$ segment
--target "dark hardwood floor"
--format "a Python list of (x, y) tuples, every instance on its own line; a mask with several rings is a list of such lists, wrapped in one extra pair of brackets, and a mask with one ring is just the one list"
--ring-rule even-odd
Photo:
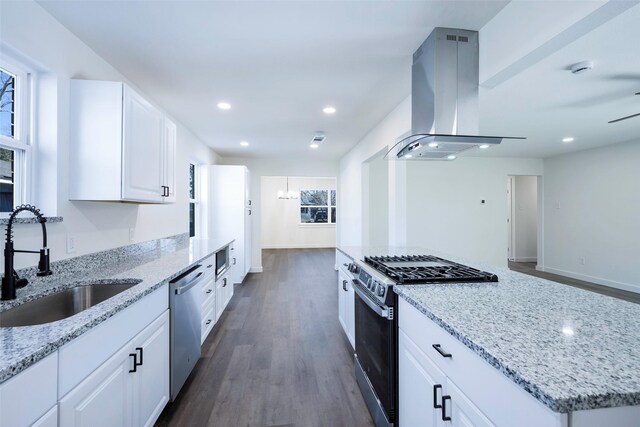
[(355, 380), (352, 350), (338, 322), (337, 275), (334, 269), (335, 251), (330, 249), (302, 249), (298, 250), (263, 250), (264, 273), (249, 275), (243, 285), (236, 285), (234, 296), (202, 348), (202, 356), (176, 401), (166, 407), (156, 426), (358, 426), (373, 426), (372, 422)]
[(509, 261), (508, 265), (511, 270), (538, 277), (564, 284), (594, 292), (614, 297), (636, 303), (640, 303), (640, 294), (597, 284), (541, 271), (536, 270), (536, 262), (515, 262)]

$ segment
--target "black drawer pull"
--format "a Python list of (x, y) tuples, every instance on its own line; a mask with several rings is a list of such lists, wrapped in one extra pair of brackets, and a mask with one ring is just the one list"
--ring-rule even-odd
[(343, 280), (342, 285), (344, 291), (348, 291), (347, 288), (347, 280)]
[(447, 395), (443, 396), (442, 397), (442, 421), (451, 421), (451, 417), (446, 415), (446, 410), (447, 412), (446, 405), (447, 400), (451, 400), (451, 396)]
[(212, 289), (210, 289), (206, 291), (206, 294), (210, 294), (212, 291)]
[(138, 367), (137, 358), (137, 353), (132, 353), (128, 355), (134, 358), (133, 361), (133, 369), (131, 369), (130, 368), (129, 373), (133, 373), (137, 372), (137, 365)]
[(452, 358), (452, 354), (448, 353), (442, 349), (440, 344), (433, 344), (432, 347), (443, 357), (448, 358)]
[(438, 409), (442, 408), (442, 405), (438, 404), (438, 389), (442, 389), (442, 385), (438, 384), (435, 384), (433, 387), (433, 405), (434, 409)]
[(208, 325), (213, 321), (210, 319), (208, 319), (206, 323), (206, 325)]
[(208, 267), (206, 268), (210, 268), (214, 265), (210, 264), (206, 266)]

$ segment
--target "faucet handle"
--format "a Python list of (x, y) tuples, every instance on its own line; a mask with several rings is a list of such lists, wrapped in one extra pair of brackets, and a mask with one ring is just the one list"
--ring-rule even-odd
[(47, 276), (53, 274), (50, 268), (50, 253), (48, 248), (44, 248), (40, 250), (40, 259), (38, 265), (38, 269), (37, 276)]

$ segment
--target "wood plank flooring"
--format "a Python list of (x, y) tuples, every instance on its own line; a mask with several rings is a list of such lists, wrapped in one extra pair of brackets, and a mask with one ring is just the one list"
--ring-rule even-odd
[(536, 263), (532, 262), (515, 262), (509, 261), (508, 265), (511, 270), (538, 277), (575, 287), (594, 292), (636, 303), (640, 303), (640, 294), (597, 284), (541, 271), (536, 270)]
[(287, 250), (263, 250), (263, 273), (249, 275), (243, 284), (235, 287), (235, 294), (213, 331), (203, 345), (202, 356), (176, 401), (165, 409), (155, 426), (282, 426), (374, 426), (354, 378), (353, 352), (338, 322), (337, 275), (334, 269), (335, 251), (331, 249), (309, 249)]

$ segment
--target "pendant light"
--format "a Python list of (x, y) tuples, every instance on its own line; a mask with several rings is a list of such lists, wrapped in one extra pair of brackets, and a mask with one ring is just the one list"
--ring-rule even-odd
[(280, 199), (297, 199), (299, 196), (297, 192), (292, 190), (289, 190), (289, 178), (287, 175), (286, 179), (287, 181), (286, 188), (286, 192), (282, 190), (278, 190), (277, 197)]

